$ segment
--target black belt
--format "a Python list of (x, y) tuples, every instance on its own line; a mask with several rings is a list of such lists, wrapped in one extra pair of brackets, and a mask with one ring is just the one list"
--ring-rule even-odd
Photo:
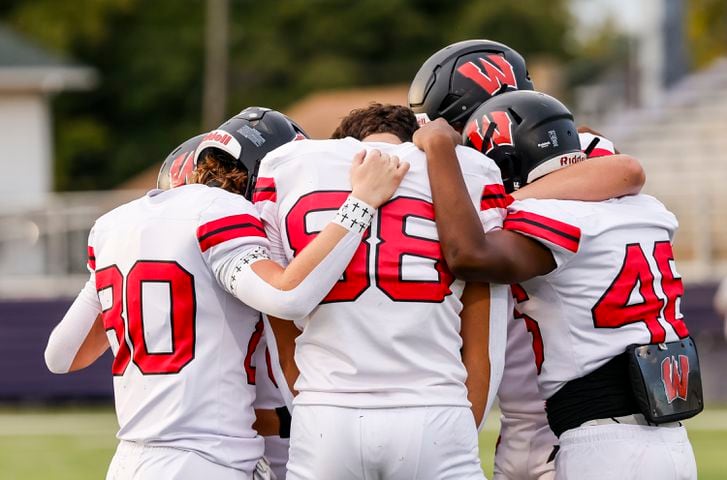
[(631, 387), (628, 366), (628, 358), (625, 353), (616, 356), (605, 364), (594, 371), (580, 378), (569, 381), (557, 392), (546, 401), (546, 411), (549, 424), (554, 433), (559, 437), (563, 432), (576, 427), (587, 421), (603, 418), (616, 417), (639, 413), (640, 411)]

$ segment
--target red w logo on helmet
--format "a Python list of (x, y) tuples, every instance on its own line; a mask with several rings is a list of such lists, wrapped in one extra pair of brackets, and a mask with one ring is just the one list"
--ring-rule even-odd
[(504, 57), (496, 54), (490, 54), (484, 58), (480, 57), (478, 59), (484, 71), (472, 61), (465, 63), (456, 69), (459, 73), (473, 81), (492, 96), (505, 84), (517, 89), (518, 87), (514, 72), (513, 67)]
[(476, 119), (467, 123), (466, 130), (467, 136), (472, 145), (481, 152), (488, 154), (494, 147), (504, 145), (513, 145), (512, 138), (512, 121), (506, 112), (499, 111), (491, 112), (492, 121), (485, 116), (483, 116), (480, 122)]
[(678, 355), (678, 362), (674, 357), (666, 358), (661, 362), (662, 378), (668, 403), (671, 404), (676, 398), (687, 399), (688, 391), (689, 359), (684, 355)]
[(194, 151), (190, 152), (184, 152), (174, 159), (169, 171), (170, 181), (170, 189), (181, 185), (186, 185), (193, 170), (193, 157)]

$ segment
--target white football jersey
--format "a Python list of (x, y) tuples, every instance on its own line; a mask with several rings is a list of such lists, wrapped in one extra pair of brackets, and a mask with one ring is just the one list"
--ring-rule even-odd
[[(464, 384), (466, 373), (461, 360), (460, 313), (462, 306), (460, 299), (464, 283), (455, 279), (445, 265), (438, 240), (424, 154), (411, 143), (396, 145), (345, 138), (340, 140), (305, 140), (284, 145), (267, 156), (261, 164), (255, 198), (274, 251), (277, 245), (288, 259), (294, 257), (334, 215), (350, 192), (349, 172), (353, 156), (362, 149), (376, 148), (410, 163), (411, 168), (393, 198), (380, 208), (343, 277), (324, 300), (300, 326), (303, 330), (296, 343), (296, 361), (301, 372), (295, 388), (300, 392), (294, 404), (332, 405), (363, 408), (435, 405), (469, 405)], [(480, 217), (487, 231), (501, 226), (506, 202), (498, 168), (491, 160), (472, 149), (458, 147), (457, 152), (472, 201), (480, 210)], [(504, 357), (505, 308), (501, 315), (491, 317), (491, 338), (502, 330), (502, 340), (490, 354)], [(506, 287), (493, 286), (491, 293), (497, 305), (505, 305)], [(499, 383), (503, 361), (495, 359), (493, 364), (495, 383)]]
[(266, 339), (262, 319), (255, 327), (261, 331), (262, 336), (254, 355), (253, 371), (250, 373), (255, 377), (256, 393), (254, 407), (260, 409), (274, 409), (285, 406), (285, 403), (278, 385), (273, 373), (271, 356)]
[[(498, 394), (498, 402), (504, 416), (516, 416), (526, 414), (537, 414), (545, 416), (545, 403), (539, 391), (537, 384), (537, 372), (532, 345), (534, 324), (520, 314), (513, 318), (512, 313), (508, 320), (507, 342), (504, 373)], [(588, 133), (579, 133), (581, 149), (585, 151), (594, 143), (587, 157), (592, 158), (600, 156), (613, 155), (615, 151), (613, 143), (608, 139)], [(515, 298), (522, 297), (522, 289), (516, 286), (513, 292)]]
[(678, 224), (676, 218), (657, 200), (645, 194), (598, 202), (585, 202), (550, 200), (528, 200), (511, 203), (504, 228), (535, 238), (551, 250), (557, 265), (556, 269), (547, 275), (533, 279), (512, 289), (518, 302), (516, 309), (529, 325), (540, 389), (544, 398), (549, 398), (567, 382), (590, 373), (626, 349), (628, 345), (673, 341), (689, 335), (679, 310), (679, 302), (683, 292), (682, 282), (675, 270), (671, 242)]
[(201, 185), (188, 185), (166, 191), (155, 190), (141, 198), (121, 206), (98, 219), (91, 232), (89, 242), (89, 267), (93, 270), (108, 337), (115, 357), (113, 367), (116, 410), (120, 427), (117, 438), (156, 446), (165, 446), (194, 451), (213, 462), (250, 472), (263, 452), (263, 439), (253, 430), (255, 389), (254, 380), (250, 375), (255, 347), (262, 334), (259, 313), (244, 305), (220, 287), (214, 273), (216, 262), (233, 251), (243, 252), (249, 248), (269, 247), (262, 225), (252, 204), (239, 195)]

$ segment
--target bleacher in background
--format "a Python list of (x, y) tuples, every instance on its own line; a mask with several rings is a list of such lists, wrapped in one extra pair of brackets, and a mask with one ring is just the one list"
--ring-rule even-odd
[(679, 218), (680, 225), (675, 244), (675, 254), (680, 272), (687, 282), (718, 280), (727, 275), (727, 57), (717, 61), (705, 70), (689, 75), (665, 93), (658, 107), (614, 114), (597, 126), (605, 134), (611, 137), (622, 152), (631, 154), (642, 162), (647, 174), (645, 192), (657, 197)]

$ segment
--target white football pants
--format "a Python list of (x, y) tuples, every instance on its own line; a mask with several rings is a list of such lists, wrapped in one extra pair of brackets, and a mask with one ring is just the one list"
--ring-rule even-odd
[(555, 461), (548, 461), (553, 453), (554, 448), (558, 443), (558, 439), (548, 425), (544, 412), (542, 415), (501, 416), (500, 438), (495, 454), (493, 480), (553, 480), (555, 476)]
[(286, 480), (286, 466), (289, 456), (289, 439), (278, 436), (268, 436), (264, 437), (265, 442), (265, 456), (269, 462), (271, 467), (277, 478), (277, 480)]
[(697, 480), (697, 474), (695, 458), (684, 427), (665, 427), (622, 424), (611, 424), (580, 427), (566, 431), (560, 437), (560, 449), (556, 457), (556, 480), (641, 480), (648, 479), (671, 480)]
[(290, 453), (287, 480), (484, 480), (479, 458), (477, 430), (470, 409), (463, 407), (419, 407), (364, 409), (324, 406), (297, 405), (292, 419)]
[(224, 466), (211, 462), (194, 452), (175, 448), (152, 446), (121, 440), (112, 459), (106, 476), (106, 480), (219, 480), (252, 480), (252, 475), (243, 471)]

